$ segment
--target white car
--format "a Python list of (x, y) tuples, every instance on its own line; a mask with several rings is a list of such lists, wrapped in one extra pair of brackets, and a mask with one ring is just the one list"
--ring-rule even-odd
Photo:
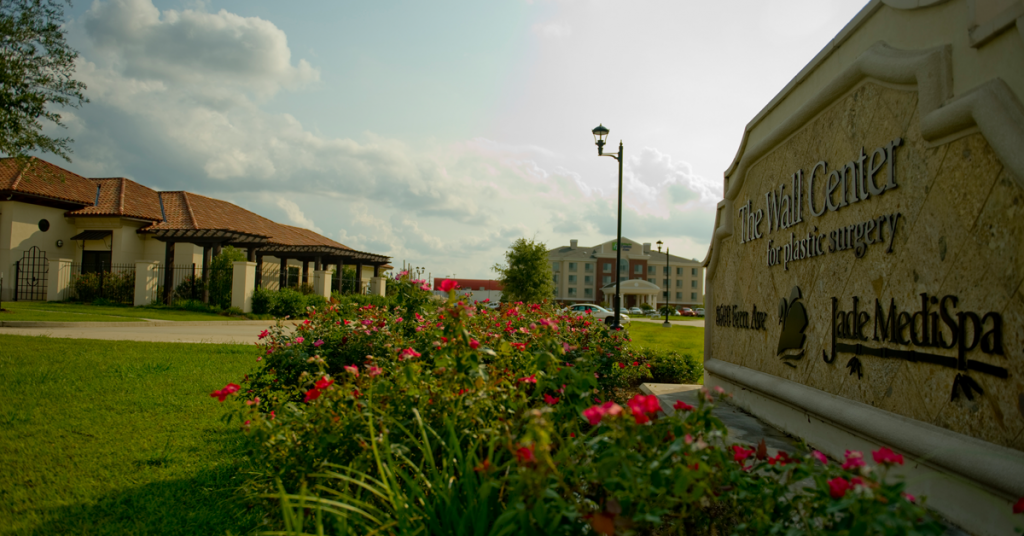
[(633, 307), (628, 310), (629, 315), (630, 314), (642, 315), (643, 313), (642, 309), (638, 307)]
[(695, 310), (698, 316), (705, 316), (705, 309), (703, 308), (698, 308)]
[[(569, 312), (580, 314), (587, 314), (609, 325), (614, 324), (614, 312), (603, 307), (593, 304), (576, 304), (569, 307)], [(628, 324), (630, 320), (629, 316), (620, 312), (620, 324)]]

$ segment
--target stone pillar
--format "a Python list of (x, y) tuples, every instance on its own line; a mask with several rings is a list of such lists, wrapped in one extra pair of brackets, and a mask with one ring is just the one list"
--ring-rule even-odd
[(314, 293), (325, 297), (326, 298), (330, 298), (331, 292), (331, 272), (326, 270), (314, 270)]
[(252, 312), (252, 299), (255, 287), (257, 263), (245, 261), (235, 261), (233, 264), (233, 274), (231, 306), (241, 309), (244, 313), (248, 313)]
[(149, 305), (158, 299), (159, 275), (159, 263), (156, 261), (135, 261), (135, 285), (133, 305), (137, 307)]
[(370, 282), (370, 295), (385, 296), (386, 292), (386, 279), (388, 278), (378, 276), (372, 278)]
[(203, 303), (209, 304), (209, 298), (210, 294), (209, 290), (210, 278), (210, 267), (212, 263), (212, 246), (208, 245), (203, 247), (202, 275), (203, 287)]
[(62, 301), (67, 299), (68, 287), (71, 277), (71, 259), (57, 259), (49, 261), (49, 269), (47, 285), (47, 301)]

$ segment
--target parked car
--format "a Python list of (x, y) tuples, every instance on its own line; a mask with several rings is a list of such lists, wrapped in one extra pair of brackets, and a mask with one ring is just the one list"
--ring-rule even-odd
[(633, 307), (628, 310), (629, 315), (630, 314), (642, 315), (643, 313), (642, 309), (638, 307)]
[(696, 312), (698, 316), (705, 316), (705, 309), (703, 308), (698, 308), (694, 311)]
[(679, 311), (678, 312), (680, 316), (693, 317), (694, 317), (698, 316), (696, 312), (689, 308), (684, 307)]
[[(614, 312), (594, 304), (576, 304), (569, 307), (569, 312), (577, 314), (587, 314), (609, 325), (614, 324)], [(620, 316), (620, 324), (628, 324), (631, 318), (626, 314), (622, 313)]]

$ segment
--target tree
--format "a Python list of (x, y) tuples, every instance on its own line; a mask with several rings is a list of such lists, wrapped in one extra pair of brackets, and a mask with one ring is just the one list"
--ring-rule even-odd
[(53, 153), (69, 161), (71, 138), (52, 138), (43, 134), (41, 119), (51, 121), (60, 127), (65, 128), (60, 115), (51, 109), (52, 104), (77, 108), (88, 100), (82, 93), (87, 85), (73, 79), (75, 61), (79, 53), (67, 45), (63, 26), (65, 1), (70, 5), (69, 0), (0, 0), (0, 153), (20, 157), (33, 150)]
[(506, 265), (494, 265), (493, 270), (499, 274), (498, 280), (503, 284), (503, 301), (508, 302), (521, 301), (525, 303), (537, 303), (553, 297), (554, 288), (552, 267), (549, 261), (545, 244), (531, 239), (519, 238), (509, 249), (505, 255)]

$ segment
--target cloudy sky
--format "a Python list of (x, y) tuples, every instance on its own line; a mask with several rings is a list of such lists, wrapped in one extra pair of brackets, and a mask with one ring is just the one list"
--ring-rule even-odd
[(64, 111), (74, 150), (71, 164), (40, 155), (87, 177), (125, 176), (160, 190), (183, 189), (227, 200), (275, 220), (312, 229), (354, 248), (392, 256), (397, 267), (406, 261), (442, 276), (493, 278), (491, 267), (517, 237), (533, 237), (555, 248), (577, 238), (586, 246), (614, 238), (617, 166), (612, 158), (598, 158), (591, 131), (600, 122), (610, 129), (609, 143), (625, 145), (623, 235), (640, 242), (664, 240), (675, 254), (704, 259), (723, 173), (733, 158), (746, 123), (864, 6), (866, 0), (522, 0), (226, 1), (80, 0), (68, 13), (68, 40), (80, 53), (76, 76), (88, 85), (88, 105)]

